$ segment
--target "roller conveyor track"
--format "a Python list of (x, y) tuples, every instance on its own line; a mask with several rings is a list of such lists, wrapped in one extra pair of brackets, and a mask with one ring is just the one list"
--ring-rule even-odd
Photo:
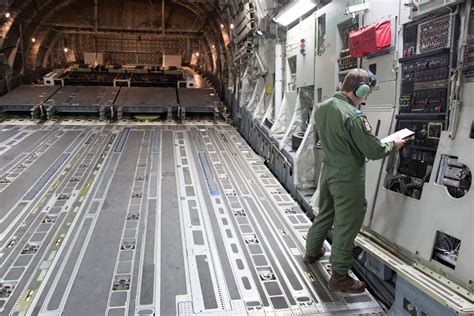
[(356, 295), (342, 295), (327, 288), (328, 255), (311, 267), (302, 263), (306, 233), (311, 223), (266, 167), (233, 127), (223, 124), (195, 126), (175, 125), (148, 126), (62, 125), (0, 126), (0, 314), (85, 315), (174, 315), (211, 314), (219, 315), (274, 314), (288, 315), (337, 313), (347, 314), (382, 313), (382, 309), (368, 292)]

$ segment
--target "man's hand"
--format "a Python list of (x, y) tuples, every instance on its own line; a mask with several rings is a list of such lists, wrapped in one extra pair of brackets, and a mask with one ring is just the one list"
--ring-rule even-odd
[(397, 136), (394, 140), (397, 150), (400, 150), (406, 143), (406, 141), (398, 137)]

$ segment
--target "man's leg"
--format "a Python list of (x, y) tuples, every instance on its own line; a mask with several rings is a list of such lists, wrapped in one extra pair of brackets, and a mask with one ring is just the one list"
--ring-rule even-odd
[(334, 199), (335, 217), (334, 223), (331, 259), (330, 259), (333, 271), (329, 285), (332, 289), (350, 292), (362, 292), (366, 285), (362, 282), (354, 280), (346, 274), (351, 267), (354, 259), (352, 254), (354, 245), (354, 240), (360, 230), (365, 214), (365, 209), (364, 205), (365, 199), (365, 192), (364, 183), (358, 179), (354, 181), (343, 181), (330, 184), (330, 191), (333, 195)]
[(328, 233), (332, 226), (334, 221), (334, 201), (329, 191), (327, 177), (328, 172), (327, 167), (323, 167), (321, 176), (319, 202), (319, 211), (307, 235), (306, 246), (306, 256), (317, 258), (321, 256), (323, 245)]

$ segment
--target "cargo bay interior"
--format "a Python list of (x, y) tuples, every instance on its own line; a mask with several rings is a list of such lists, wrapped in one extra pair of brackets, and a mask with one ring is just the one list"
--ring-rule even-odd
[[(292, 0), (80, 0), (0, 0), (0, 315), (368, 315), (474, 315), (474, 197), (471, 186), (474, 163), (474, 15), (471, 0)], [(355, 242), (353, 276), (366, 281), (369, 287), (358, 295), (329, 290), (331, 235), (325, 244), (326, 254), (314, 264), (303, 263), (306, 234), (318, 209), (318, 185), (323, 156), (312, 120), (319, 103), (331, 97), (348, 71), (359, 67), (371, 70), (379, 79), (366, 105), (361, 107), (380, 139), (406, 127), (416, 134), (401, 151), (382, 160), (367, 162), (366, 187), (367, 209), (363, 227)]]

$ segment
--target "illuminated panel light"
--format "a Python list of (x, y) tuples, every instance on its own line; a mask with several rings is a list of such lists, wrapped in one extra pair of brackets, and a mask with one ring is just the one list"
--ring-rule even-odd
[(234, 24), (230, 24), (230, 29), (234, 29)]
[(283, 26), (287, 26), (288, 25), (303, 15), (311, 10), (317, 5), (310, 0), (298, 0), (291, 3), (280, 12), (273, 20), (277, 23)]
[(200, 53), (199, 55), (199, 52), (197, 52), (195, 53), (196, 57), (199, 57)]
[(68, 52), (68, 48), (64, 48), (64, 52), (67, 53)]
[(36, 39), (34, 37), (30, 40), (34, 43), (36, 42)]
[(9, 18), (10, 17), (10, 13), (8, 12), (6, 12), (5, 15), (6, 18)]

